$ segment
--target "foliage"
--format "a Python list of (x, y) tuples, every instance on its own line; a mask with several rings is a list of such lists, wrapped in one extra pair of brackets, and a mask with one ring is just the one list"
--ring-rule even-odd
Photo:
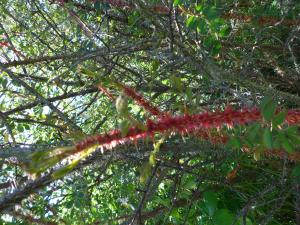
[(1, 224), (234, 224), (300, 224), (300, 137), (299, 133), (300, 105), (299, 19), (300, 5), (297, 1), (212, 1), (176, 0), (172, 1), (78, 0), (54, 0), (39, 1), (3, 0), (0, 12), (0, 145), (0, 194)]

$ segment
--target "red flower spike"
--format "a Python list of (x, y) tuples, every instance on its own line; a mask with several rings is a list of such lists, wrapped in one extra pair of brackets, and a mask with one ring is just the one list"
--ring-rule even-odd
[(115, 100), (115, 97), (105, 88), (100, 84), (97, 84), (97, 88), (109, 98), (113, 101)]
[[(226, 143), (229, 138), (224, 135), (210, 132), (212, 128), (218, 128), (223, 126), (242, 125), (250, 122), (261, 121), (262, 117), (258, 109), (250, 109), (237, 111), (231, 110), (226, 110), (223, 112), (218, 112), (212, 113), (206, 112), (201, 114), (177, 116), (166, 115), (161, 117), (156, 121), (150, 120), (147, 121), (147, 131), (141, 130), (135, 127), (131, 127), (125, 137), (122, 137), (120, 130), (114, 130), (109, 133), (102, 134), (89, 137), (85, 140), (76, 144), (76, 152), (79, 152), (86, 148), (98, 143), (103, 150), (115, 147), (115, 146), (129, 142), (134, 142), (140, 139), (144, 139), (148, 137), (153, 137), (155, 133), (166, 134), (173, 132), (183, 135), (186, 134), (198, 134), (204, 138), (210, 140), (214, 143)], [(289, 124), (300, 123), (300, 110), (289, 110), (285, 122)], [(298, 156), (294, 156), (296, 159)]]
[(9, 43), (7, 42), (0, 42), (0, 47), (8, 47), (9, 45)]
[(146, 110), (153, 115), (157, 116), (162, 114), (158, 108), (154, 106), (148, 101), (144, 99), (144, 97), (139, 94), (133, 89), (127, 86), (123, 85), (121, 85), (123, 90), (126, 95), (134, 100), (141, 106)]

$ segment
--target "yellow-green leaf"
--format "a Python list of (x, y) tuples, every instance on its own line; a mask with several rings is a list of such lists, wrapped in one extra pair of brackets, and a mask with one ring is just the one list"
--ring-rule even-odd
[(269, 149), (272, 149), (273, 146), (272, 141), (272, 134), (269, 128), (265, 128), (263, 135), (263, 142), (265, 146)]
[(255, 151), (253, 156), (256, 161), (259, 161), (261, 157), (261, 151), (259, 150), (257, 150)]

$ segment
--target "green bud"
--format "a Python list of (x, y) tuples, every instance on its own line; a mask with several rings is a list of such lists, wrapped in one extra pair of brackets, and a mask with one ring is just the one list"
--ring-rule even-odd
[(117, 112), (121, 115), (123, 115), (127, 114), (128, 110), (128, 101), (127, 97), (122, 94), (121, 95), (120, 94), (116, 100), (116, 108)]

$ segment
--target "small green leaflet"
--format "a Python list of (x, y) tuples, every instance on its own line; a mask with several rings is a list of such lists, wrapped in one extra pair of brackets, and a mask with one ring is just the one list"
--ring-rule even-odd
[(213, 217), (213, 223), (216, 225), (231, 225), (233, 223), (234, 219), (234, 217), (232, 213), (230, 213), (228, 209), (220, 209), (222, 210), (218, 210)]
[(294, 177), (300, 177), (300, 164), (297, 165), (297, 167), (296, 165), (292, 171), (291, 175)]
[(210, 191), (206, 191), (205, 193), (204, 191), (203, 198), (204, 202), (209, 214), (209, 216), (213, 216), (213, 215), (215, 212), (217, 208), (217, 204), (218, 200), (217, 201), (217, 196), (214, 192)]
[(238, 149), (242, 148), (242, 143), (240, 139), (237, 137), (235, 136), (233, 137), (229, 140), (228, 145), (233, 148)]
[(218, 13), (216, 7), (211, 7), (207, 8), (203, 10), (204, 14), (208, 20), (212, 20), (217, 18), (218, 17)]
[(300, 183), (300, 164), (296, 165), (298, 166), (295, 166), (291, 173), (291, 175), (299, 185)]
[(263, 142), (265, 146), (269, 149), (272, 149), (273, 145), (272, 144), (272, 134), (269, 128), (265, 128), (263, 135)]
[(183, 0), (174, 0), (173, 3), (174, 6), (177, 6), (183, 3)]
[(286, 130), (282, 132), (279, 132), (279, 133), (278, 137), (281, 143), (281, 146), (289, 153), (293, 153), (295, 150), (295, 146), (294, 148), (293, 142), (292, 144), (288, 138), (287, 139), (286, 133), (287, 135), (287, 130)]
[(275, 113), (276, 109), (276, 105), (271, 97), (268, 96), (264, 98), (260, 106), (263, 116), (266, 121), (271, 121), (272, 118)]
[(191, 29), (197, 28), (196, 27), (196, 17), (194, 16), (189, 16), (187, 20), (186, 21), (186, 26)]

